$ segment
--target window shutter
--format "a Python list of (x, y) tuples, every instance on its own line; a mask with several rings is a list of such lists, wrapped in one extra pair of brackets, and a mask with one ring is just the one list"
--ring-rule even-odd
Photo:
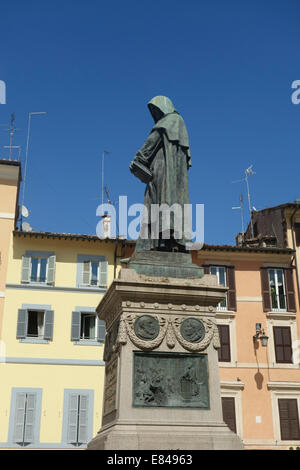
[(264, 312), (267, 312), (271, 310), (271, 302), (270, 293), (269, 278), (268, 269), (266, 268), (261, 268), (261, 285), (262, 289), (263, 307)]
[(235, 268), (232, 266), (228, 267), (227, 268), (227, 284), (229, 289), (227, 294), (228, 298), (228, 310), (235, 311), (237, 310), (236, 301), (236, 297), (235, 276)]
[(28, 317), (27, 310), (25, 309), (19, 309), (18, 311), (17, 330), (16, 337), (19, 338), (25, 338), (27, 335), (27, 321)]
[(48, 258), (47, 281), (48, 284), (53, 284), (55, 280), (55, 271), (56, 257), (57, 256), (53, 255)]
[(24, 442), (26, 443), (30, 443), (34, 441), (34, 428), (35, 416), (36, 398), (36, 394), (34, 393), (27, 393), (26, 408), (26, 418), (25, 423)]
[(91, 272), (90, 261), (84, 261), (83, 263), (82, 280), (82, 284), (85, 285), (90, 285), (90, 278)]
[(98, 319), (97, 337), (97, 341), (99, 342), (103, 342), (105, 338), (106, 332), (106, 326), (104, 321)]
[(293, 269), (284, 269), (285, 277), (286, 296), (287, 300), (287, 307), (288, 311), (292, 312), (296, 312), (295, 292), (294, 291), (293, 273)]
[(88, 429), (88, 395), (82, 395), (81, 393), (80, 398), (79, 412), (78, 435), (78, 442), (81, 443), (86, 443), (88, 439), (87, 433)]
[(278, 399), (279, 416), (280, 420), (281, 438), (283, 440), (299, 440), (300, 438), (299, 420), (297, 403), (297, 399)]
[(235, 405), (235, 401), (234, 397), (222, 397), (222, 403), (223, 419), (225, 423), (226, 423), (230, 430), (236, 433), (236, 422)]
[(77, 311), (73, 311), (72, 314), (71, 336), (71, 340), (74, 341), (78, 341), (80, 338), (80, 330), (81, 316), (81, 312)]
[(78, 413), (78, 405), (79, 395), (77, 394), (69, 394), (68, 417), (67, 439), (67, 443), (77, 443), (77, 439)]
[(273, 326), (274, 341), (275, 351), (276, 363), (293, 363), (292, 355), (291, 334), (290, 327), (277, 327)]
[(53, 331), (54, 315), (54, 311), (52, 310), (46, 310), (44, 314), (44, 339), (48, 340), (52, 340), (53, 336)]
[(21, 278), (21, 282), (25, 283), (29, 283), (30, 282), (31, 268), (31, 257), (29, 256), (24, 256), (26, 255), (22, 256), (22, 263)]
[(218, 360), (221, 362), (230, 362), (231, 360), (230, 347), (230, 338), (229, 325), (216, 325), (218, 326), (220, 341), (220, 347), (218, 350)]
[(206, 265), (202, 267), (204, 268), (204, 274), (210, 274), (210, 267)]
[(25, 413), (26, 393), (24, 392), (18, 392), (16, 395), (15, 416), (14, 431), (13, 438), (13, 442), (18, 443), (23, 443), (24, 427)]
[(107, 284), (107, 270), (108, 262), (106, 261), (100, 261), (99, 266), (100, 275), (99, 276), (99, 285), (102, 286), (106, 286)]

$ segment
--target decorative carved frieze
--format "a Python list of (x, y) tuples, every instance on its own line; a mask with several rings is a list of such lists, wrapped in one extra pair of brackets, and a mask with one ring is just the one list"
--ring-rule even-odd
[(176, 317), (169, 315), (151, 314), (141, 315), (137, 313), (128, 313), (124, 312), (121, 316), (116, 343), (117, 343), (115, 350), (121, 345), (126, 345), (128, 337), (135, 346), (142, 350), (152, 350), (158, 348), (166, 337), (166, 343), (169, 349), (173, 349), (177, 342), (186, 350), (192, 352), (204, 351), (212, 341), (214, 348), (220, 348), (220, 343), (218, 329), (214, 321), (209, 318), (198, 318), (181, 315)]

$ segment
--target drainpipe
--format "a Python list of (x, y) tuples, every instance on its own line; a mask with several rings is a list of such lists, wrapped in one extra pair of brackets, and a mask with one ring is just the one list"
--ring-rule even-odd
[(293, 226), (293, 218), (296, 212), (299, 208), (300, 206), (298, 205), (297, 205), (292, 214), (290, 218), (290, 223), (292, 235), (293, 249), (295, 252), (294, 257), (295, 261), (296, 273), (297, 285), (298, 297), (298, 301), (300, 307), (300, 294), (299, 275), (297, 259), (297, 253), (296, 249), (295, 236)]

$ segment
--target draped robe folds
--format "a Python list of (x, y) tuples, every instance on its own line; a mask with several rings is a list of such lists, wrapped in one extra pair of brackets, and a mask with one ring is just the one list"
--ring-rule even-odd
[[(188, 139), (184, 121), (176, 111), (166, 115), (156, 123), (144, 145), (136, 154), (135, 159), (143, 162), (150, 170), (152, 174), (152, 180), (147, 184), (144, 199), (144, 205), (146, 209), (143, 214), (140, 233), (136, 247), (136, 251), (164, 249), (167, 241), (162, 238), (171, 238), (180, 251), (185, 251), (185, 246), (190, 240), (186, 233), (190, 230), (189, 210), (185, 205), (189, 204), (188, 179), (188, 170), (191, 165)], [(151, 205), (167, 204), (171, 210), (169, 227), (170, 231), (165, 232), (166, 226), (166, 217), (159, 210), (159, 218), (154, 220), (153, 211), (151, 214)], [(175, 217), (171, 206), (175, 204), (180, 206), (182, 217)], [(176, 137), (180, 134), (184, 136), (185, 141)], [(173, 138), (177, 140), (169, 140)]]

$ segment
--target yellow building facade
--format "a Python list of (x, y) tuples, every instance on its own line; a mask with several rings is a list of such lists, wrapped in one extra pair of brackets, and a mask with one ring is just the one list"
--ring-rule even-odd
[(28, 232), (15, 232), (11, 238), (7, 275), (5, 301), (3, 316), (2, 341), (5, 346), (5, 355), (2, 359), (1, 374), (2, 387), (0, 440), (1, 447), (52, 448), (83, 448), (99, 429), (101, 422), (104, 369), (103, 354), (105, 327), (96, 317), (95, 308), (114, 277), (115, 241), (101, 241), (95, 237), (87, 238), (53, 234), (36, 234)]
[(0, 242), (1, 258), (0, 281), (1, 356), (0, 361), (1, 390), (0, 411), (0, 448), (54, 449), (85, 448), (87, 443), (99, 429), (101, 425), (104, 372), (103, 351), (104, 347), (105, 325), (96, 318), (95, 309), (118, 270), (118, 262), (122, 249), (117, 240), (101, 240), (95, 236), (25, 232), (14, 230), (18, 211), (17, 201), (20, 178), (20, 165), (15, 162), (0, 161)]

